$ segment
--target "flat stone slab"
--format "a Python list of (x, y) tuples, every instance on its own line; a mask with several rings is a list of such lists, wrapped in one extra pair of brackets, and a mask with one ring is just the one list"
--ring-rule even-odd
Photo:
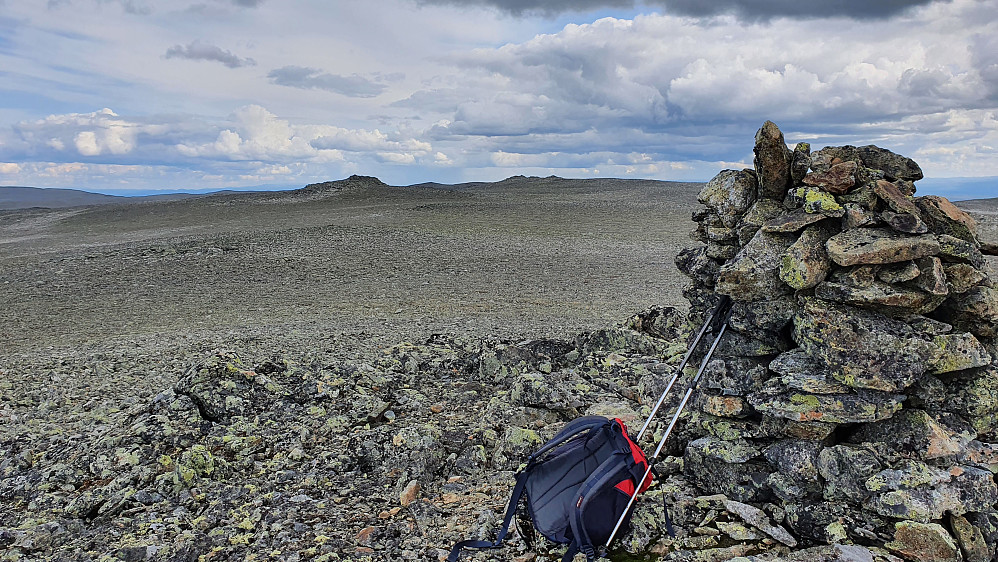
[(802, 209), (798, 209), (786, 214), (782, 215), (763, 224), (762, 230), (766, 232), (789, 233), (798, 232), (802, 230), (806, 227), (828, 218), (824, 215), (806, 212)]
[(875, 228), (853, 228), (831, 237), (826, 244), (826, 249), (830, 258), (841, 267), (860, 264), (883, 264), (907, 261), (938, 254), (940, 250), (940, 244), (936, 236), (926, 234), (915, 236), (906, 235), (889, 229)]
[(907, 288), (886, 283), (876, 280), (870, 286), (860, 287), (832, 282), (823, 282), (815, 287), (815, 296), (827, 300), (864, 307), (886, 307), (909, 310), (921, 314), (929, 313), (940, 303), (932, 300), (932, 295), (920, 290)]
[(797, 391), (793, 391), (773, 396), (757, 394), (750, 397), (749, 402), (756, 410), (764, 414), (796, 421), (817, 421), (835, 423), (868, 423), (888, 419), (900, 409), (905, 396), (871, 391), (860, 391), (855, 393), (818, 395)]

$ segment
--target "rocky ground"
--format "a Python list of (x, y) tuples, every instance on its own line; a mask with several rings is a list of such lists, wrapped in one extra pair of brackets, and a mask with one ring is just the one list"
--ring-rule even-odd
[[(636, 421), (672, 374), (689, 331), (684, 311), (654, 304), (681, 306), (683, 279), (671, 263), (694, 223), (688, 221), (699, 185), (515, 179), (501, 184), (400, 190), (359, 179), (285, 194), (242, 195), (118, 208), (22, 211), (0, 215), (0, 326), (0, 558), (14, 560), (337, 560), (438, 560), (457, 539), (493, 536), (516, 469), (528, 452), (576, 415), (598, 413)], [(784, 514), (776, 503), (756, 507), (693, 489), (684, 479), (680, 449), (659, 465), (666, 479), (642, 498), (632, 533), (624, 538), (612, 559), (665, 555), (668, 559), (715, 560), (767, 555), (813, 560), (818, 552), (786, 535)], [(558, 548), (514, 535), (504, 550), (465, 556), (480, 560), (558, 559)], [(998, 239), (993, 205), (983, 202), (966, 205), (979, 218), (982, 238)], [(664, 533), (663, 498), (680, 532), (675, 539)], [(846, 547), (818, 547), (822, 556), (865, 556)]]

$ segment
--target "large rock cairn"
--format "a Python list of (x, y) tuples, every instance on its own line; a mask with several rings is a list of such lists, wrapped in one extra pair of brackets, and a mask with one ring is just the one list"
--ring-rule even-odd
[(979, 241), (974, 220), (946, 199), (935, 196), (914, 197), (914, 182), (924, 176), (915, 161), (875, 146), (827, 147), (813, 153), (805, 142), (790, 150), (776, 125), (767, 121), (756, 134), (754, 169), (721, 171), (698, 195), (705, 208), (695, 213), (693, 238), (705, 244), (681, 252), (676, 265), (694, 281), (686, 292), (694, 322), (702, 321), (721, 294), (735, 300), (728, 333), (708, 367), (689, 427), (691, 438), (684, 455), (686, 476), (700, 489), (717, 492), (735, 500), (769, 505), (803, 544), (852, 543), (883, 548), (907, 560), (993, 560), (998, 532), (996, 473), (998, 463), (998, 285), (988, 278), (986, 258), (996, 247)]

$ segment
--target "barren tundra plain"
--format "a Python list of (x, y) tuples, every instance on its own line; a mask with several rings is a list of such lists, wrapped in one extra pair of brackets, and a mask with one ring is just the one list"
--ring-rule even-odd
[[(457, 374), (483, 370), (463, 364), (476, 344), (480, 362), (485, 341), (538, 342), (533, 351), (606, 328), (656, 304), (685, 309), (682, 290), (687, 280), (675, 269), (674, 257), (689, 241), (699, 184), (633, 180), (576, 180), (516, 177), (495, 183), (390, 187), (372, 178), (355, 177), (292, 191), (212, 195), (182, 200), (59, 209), (0, 210), (0, 560), (179, 560), (310, 559), (437, 560), (454, 540), (493, 532), (520, 457), (534, 444), (478, 431), (484, 420), (514, 426), (534, 421), (498, 419), (503, 410), (488, 401), (498, 389)], [(982, 239), (998, 241), (998, 199), (958, 202), (977, 219)], [(526, 409), (516, 415), (536, 417), (536, 429), (567, 419), (578, 412)], [(510, 560), (527, 548), (520, 544), (504, 551), (466, 556), (478, 560)], [(418, 379), (435, 368), (440, 380)]]

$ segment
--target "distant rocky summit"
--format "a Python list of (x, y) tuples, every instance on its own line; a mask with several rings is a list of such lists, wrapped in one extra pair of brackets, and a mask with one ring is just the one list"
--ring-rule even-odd
[[(922, 172), (914, 161), (876, 146), (789, 149), (777, 126), (767, 122), (756, 135), (754, 169), (722, 171), (702, 189), (692, 237), (701, 243), (675, 257), (679, 269), (690, 277), (688, 313), (669, 306), (653, 307), (611, 326), (566, 340), (503, 341), (441, 334), (423, 342), (404, 342), (364, 358), (298, 352), (246, 357), (219, 348), (184, 371), (175, 385), (73, 435), (33, 421), (24, 433), (0, 443), (0, 560), (445, 560), (452, 543), (469, 538), (494, 539), (518, 466), (566, 422), (580, 415), (607, 415), (638, 427), (676, 370), (693, 332), (722, 294), (735, 299), (729, 330), (709, 364), (700, 391), (657, 467), (657, 483), (638, 501), (630, 530), (611, 549), (611, 560), (862, 562), (932, 561), (986, 562), (994, 559), (998, 530), (998, 289), (987, 273), (994, 242), (980, 239), (973, 219), (943, 198), (913, 196)], [(463, 555), (462, 560), (557, 560), (564, 548), (531, 537), (529, 523), (518, 526), (503, 549)], [(338, 183), (306, 186), (307, 195), (344, 187)], [(651, 435), (664, 433), (667, 415), (651, 424)], [(374, 178), (352, 177), (344, 182), (372, 186)], [(0, 402), (0, 421), (16, 421)], [(67, 374), (53, 363), (51, 381)], [(0, 392), (14, 396), (1, 375)], [(668, 535), (666, 509), (677, 534)], [(317, 350), (335, 342), (315, 340)], [(676, 407), (678, 391), (665, 407)]]

